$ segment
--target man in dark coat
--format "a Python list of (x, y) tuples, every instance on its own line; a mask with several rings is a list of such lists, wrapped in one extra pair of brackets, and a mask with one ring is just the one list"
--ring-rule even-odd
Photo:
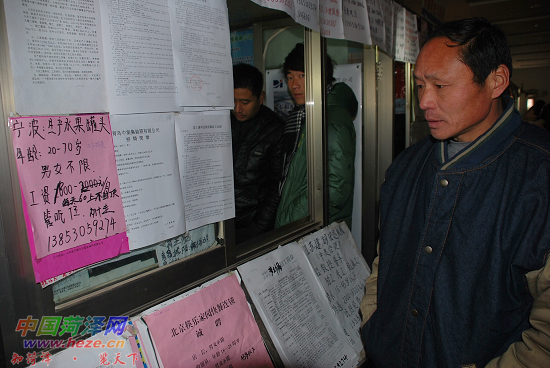
[(238, 243), (261, 234), (273, 228), (280, 197), (278, 187), (282, 171), (282, 155), (280, 143), (284, 130), (284, 121), (280, 116), (264, 105), (263, 74), (256, 68), (247, 64), (238, 64), (233, 67), (234, 89), (234, 108), (231, 115), (235, 192), (236, 216), (236, 242)]

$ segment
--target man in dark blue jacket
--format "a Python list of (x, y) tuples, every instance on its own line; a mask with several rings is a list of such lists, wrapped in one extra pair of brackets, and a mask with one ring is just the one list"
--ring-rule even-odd
[(362, 332), (367, 353), (377, 367), (550, 367), (550, 187), (550, 135), (539, 127), (523, 122), (511, 98), (506, 95), (512, 69), (510, 52), (504, 34), (483, 19), (469, 19), (444, 24), (424, 45), (418, 57), (414, 72), (420, 105), (432, 134), (403, 152), (389, 167), (380, 195), (380, 230), (379, 255), (375, 260), (361, 307), (363, 318)]
[(246, 64), (238, 64), (233, 67), (234, 91), (234, 108), (231, 115), (232, 138), (236, 216), (236, 242), (238, 243), (273, 229), (277, 210), (280, 198), (278, 186), (281, 177), (283, 161), (280, 142), (284, 131), (284, 120), (269, 108), (263, 105), (264, 98), (263, 85), (263, 75), (257, 68)]

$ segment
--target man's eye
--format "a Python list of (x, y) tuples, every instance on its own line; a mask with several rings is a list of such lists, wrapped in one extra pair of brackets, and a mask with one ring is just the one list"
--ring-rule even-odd
[(443, 85), (436, 85), (436, 88), (441, 89), (445, 86)]
[(422, 85), (418, 85), (416, 86), (418, 89), (422, 89), (424, 87)]

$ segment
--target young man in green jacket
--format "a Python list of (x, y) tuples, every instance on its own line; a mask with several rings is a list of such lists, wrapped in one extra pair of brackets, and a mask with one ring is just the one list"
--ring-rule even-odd
[[(345, 221), (351, 229), (351, 219), (353, 204), (353, 193), (355, 172), (354, 168), (356, 137), (353, 121), (358, 109), (358, 102), (351, 88), (344, 83), (334, 83), (332, 61), (327, 57), (326, 79), (328, 83), (327, 90), (328, 148), (329, 206), (329, 223)], [(304, 61), (304, 45), (300, 42), (287, 56), (284, 63), (283, 70), (290, 93), (296, 104), (287, 119), (283, 141), (284, 159), (283, 178), (280, 185), (281, 195), (281, 200), (278, 208), (275, 227), (279, 227), (305, 217), (309, 214), (308, 206), (307, 159), (305, 112), (305, 84)]]

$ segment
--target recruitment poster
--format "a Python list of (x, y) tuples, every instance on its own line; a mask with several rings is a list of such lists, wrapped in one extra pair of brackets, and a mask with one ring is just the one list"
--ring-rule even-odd
[(253, 367), (272, 367), (271, 360), (263, 343), (260, 332), (247, 303), (245, 295), (238, 282), (237, 277), (233, 275), (225, 278), (183, 299), (169, 305), (144, 317), (147, 326), (157, 350), (157, 355), (160, 359), (163, 367), (199, 367), (210, 368), (227, 366), (231, 365), (235, 368)]
[(32, 231), (32, 236), (37, 258), (41, 258), (99, 240), (105, 239), (121, 233), (125, 233), (126, 229), (118, 179), (114, 157), (114, 151), (108, 114), (91, 115), (26, 117), (9, 119), (21, 187)]

